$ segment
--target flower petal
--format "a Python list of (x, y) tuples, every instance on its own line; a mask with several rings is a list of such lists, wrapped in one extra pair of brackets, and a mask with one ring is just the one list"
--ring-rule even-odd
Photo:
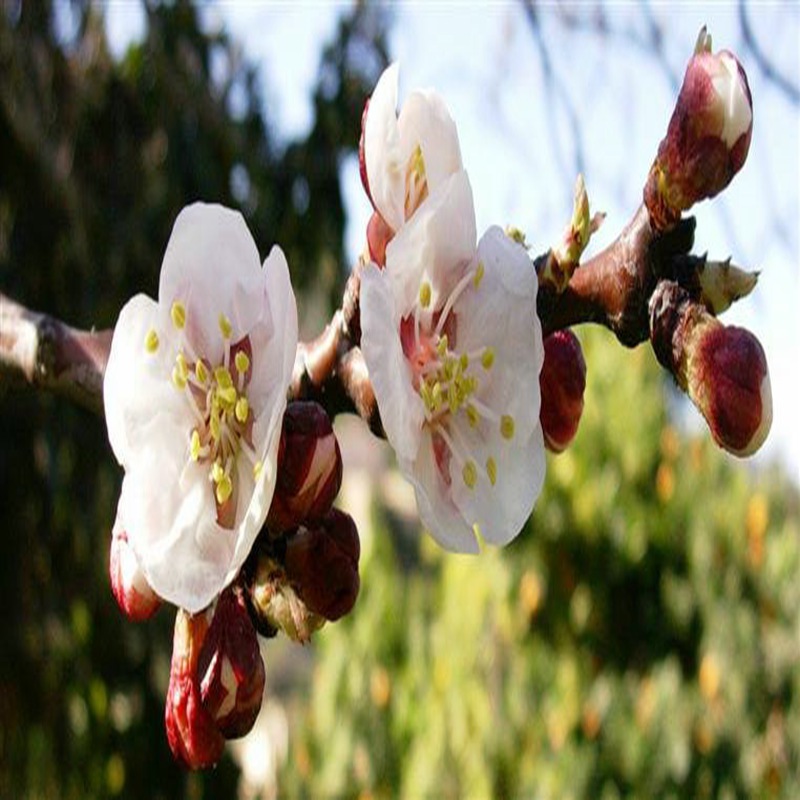
[(386, 248), (386, 271), (392, 283), (392, 289), (401, 319), (407, 316), (417, 301), (421, 283), (426, 279), (433, 289), (432, 308), (441, 307), (441, 295), (447, 295), (462, 276), (467, 265), (474, 256), (476, 239), (476, 227), (472, 191), (466, 172), (462, 170), (447, 178), (398, 232)]
[[(540, 424), (524, 441), (517, 435), (510, 441), (503, 439), (498, 431), (488, 437), (483, 431), (475, 431), (461, 418), (453, 421), (461, 440), (467, 443), (469, 455), (475, 462), (477, 478), (474, 488), (469, 488), (459, 476), (453, 476), (452, 499), (468, 524), (478, 523), (484, 540), (496, 545), (505, 545), (518, 535), (531, 513), (542, 488), (546, 471), (544, 442)], [(496, 467), (495, 485), (491, 483), (486, 466), (490, 458), (494, 459)]]
[(162, 318), (162, 329), (169, 327), (173, 301), (182, 301), (187, 311), (186, 335), (194, 349), (215, 364), (221, 360), (224, 342), (219, 325), (220, 313), (225, 313), (232, 327), (232, 340), (236, 341), (246, 334), (260, 316), (262, 307), (262, 284), (259, 253), (240, 212), (217, 205), (196, 203), (183, 209), (177, 218), (163, 259), (159, 287), (159, 307)]
[(384, 429), (390, 442), (401, 459), (413, 460), (417, 454), (420, 432), (424, 419), (424, 411), (421, 399), (413, 388), (410, 369), (403, 354), (399, 332), (399, 320), (389, 278), (384, 270), (380, 270), (373, 265), (367, 265), (362, 272), (360, 301), (362, 334), (361, 346), (379, 408)]
[(484, 265), (483, 277), (477, 290), (464, 291), (455, 306), (458, 322), (458, 351), (469, 352), (489, 346), (495, 351), (494, 365), (484, 379), (480, 381), (476, 397), (499, 415), (508, 414), (514, 418), (517, 433), (524, 442), (539, 424), (539, 413), (541, 401), (539, 377), (544, 358), (544, 350), (540, 323), (536, 309), (537, 282), (535, 270), (524, 248), (507, 237), (499, 227), (492, 227), (482, 237), (478, 247), (478, 258)]
[[(180, 448), (188, 441), (192, 422), (186, 399), (175, 387), (170, 380), (177, 348), (172, 341), (172, 330), (161, 331), (158, 327), (160, 318), (157, 303), (141, 293), (128, 301), (121, 311), (115, 328), (104, 378), (103, 391), (105, 414), (110, 444), (119, 463), (126, 469), (135, 452), (150, 445), (142, 432), (157, 420), (159, 425), (172, 431), (170, 441)], [(155, 335), (157, 344), (152, 353), (146, 347), (147, 335)]]
[(420, 147), (425, 165), (425, 171), (429, 193), (433, 192), (451, 175), (462, 170), (462, 161), (456, 126), (442, 98), (437, 92), (430, 90), (422, 91), (418, 90), (411, 93), (404, 103), (398, 119), (402, 165), (406, 164), (417, 145)]
[(364, 129), (364, 153), (370, 193), (375, 207), (394, 230), (398, 230), (403, 224), (405, 217), (404, 202), (405, 198), (404, 177), (405, 164), (401, 159), (402, 154), (399, 148), (399, 133), (397, 121), (397, 100), (399, 73), (399, 65), (395, 63), (389, 66), (382, 74), (370, 99)]
[(399, 460), (400, 467), (406, 477), (414, 487), (418, 510), (422, 523), (436, 541), (447, 550), (464, 553), (477, 553), (479, 549), (472, 527), (454, 504), (450, 487), (445, 481), (435, 461), (433, 444), (430, 431), (426, 428), (422, 432), (420, 445), (417, 457), (412, 463), (403, 459)]

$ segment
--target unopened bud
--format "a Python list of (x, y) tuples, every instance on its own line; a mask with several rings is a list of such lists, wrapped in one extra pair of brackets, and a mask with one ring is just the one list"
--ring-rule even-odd
[(544, 339), (544, 361), (540, 375), (541, 401), (540, 417), (546, 446), (553, 452), (560, 453), (570, 444), (577, 432), (584, 405), (584, 394), (586, 382), (586, 366), (579, 340), (571, 330), (561, 330), (551, 334)]
[(281, 630), (292, 640), (302, 643), (308, 642), (312, 634), (324, 625), (326, 619), (310, 610), (290, 584), (285, 571), (278, 563), (268, 556), (259, 555), (253, 582), (250, 588), (250, 598), (251, 608), (260, 629), (266, 632)]
[(307, 520), (320, 518), (329, 510), (340, 488), (342, 476), (342, 464), (340, 450), (328, 415), (316, 402), (305, 401), (290, 403), (285, 411), (278, 455), (277, 481), (268, 517), (268, 526), (277, 533), (296, 526)]
[(265, 678), (265, 671), (258, 644), (257, 636), (243, 599), (237, 592), (229, 588), (221, 594), (215, 608), (213, 617), (199, 656), (198, 667), (203, 704), (226, 739), (239, 738), (251, 730), (261, 707)]
[(749, 148), (752, 132), (752, 100), (746, 74), (735, 56), (727, 50), (712, 55), (710, 36), (702, 28), (695, 53), (689, 62), (666, 136), (661, 142), (644, 191), (644, 199), (650, 214), (651, 221), (657, 230), (666, 230), (676, 223), (682, 212), (701, 200), (713, 197), (725, 188), (743, 165)]
[(725, 326), (712, 316), (702, 304), (692, 301), (685, 291), (672, 282), (662, 281), (656, 289), (650, 303), (651, 340), (659, 361), (669, 369), (706, 419), (714, 439), (721, 447), (737, 456), (749, 456), (758, 450), (768, 435), (772, 420), (771, 386), (765, 354), (756, 337), (747, 330), (734, 326)]
[(197, 668), (200, 653), (210, 625), (211, 611), (206, 611), (193, 615), (182, 609), (178, 609), (175, 625), (169, 687), (166, 700), (165, 723), (167, 738), (174, 757), (181, 764), (191, 769), (202, 769), (215, 765), (222, 756), (225, 740), (212, 715), (203, 704)]
[(349, 515), (337, 509), (332, 509), (324, 519), (312, 526), (302, 526), (288, 539), (286, 547), (286, 574), (309, 609), (330, 621), (334, 621), (345, 615), (352, 609), (358, 594), (360, 583), (358, 564), (360, 553), (360, 543), (355, 523)]
[(119, 516), (117, 516), (112, 531), (109, 568), (112, 591), (120, 608), (127, 617), (134, 621), (142, 621), (151, 617), (158, 609), (162, 602), (149, 585), (140, 567), (137, 559), (128, 541), (127, 533)]

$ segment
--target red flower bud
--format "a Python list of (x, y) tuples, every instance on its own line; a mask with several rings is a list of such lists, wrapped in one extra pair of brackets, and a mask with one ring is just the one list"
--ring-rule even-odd
[(710, 39), (703, 28), (695, 53), (689, 62), (676, 106), (670, 121), (666, 137), (661, 143), (644, 191), (644, 199), (655, 227), (663, 231), (675, 224), (683, 211), (702, 199), (713, 197), (725, 188), (743, 165), (748, 151), (752, 133), (752, 100), (746, 74), (735, 56), (727, 50), (712, 55)]
[(725, 326), (712, 316), (702, 304), (692, 300), (686, 290), (671, 281), (660, 281), (650, 300), (650, 335), (653, 348), (660, 363), (672, 372), (681, 388), (686, 391), (706, 420), (716, 442), (723, 448), (737, 456), (750, 456), (763, 444), (770, 429), (772, 420), (771, 386), (764, 351), (755, 336), (745, 329), (733, 326)]
[(328, 515), (316, 525), (307, 527), (301, 526), (296, 533), (289, 537), (286, 547), (286, 574), (309, 609), (331, 621), (337, 620), (351, 610), (357, 597), (360, 585), (358, 562), (360, 554), (360, 544), (355, 523), (348, 514), (332, 508)]
[(162, 602), (149, 585), (140, 568), (135, 555), (129, 543), (123, 524), (118, 516), (113, 526), (109, 568), (112, 591), (120, 608), (127, 617), (134, 621), (142, 621), (151, 617), (158, 609)]
[(231, 588), (221, 594), (214, 610), (214, 615), (200, 652), (198, 663), (202, 700), (224, 737), (230, 739), (243, 736), (251, 730), (260, 711), (265, 681), (265, 671), (256, 633), (242, 597)]
[(704, 326), (689, 344), (687, 371), (688, 393), (707, 421), (715, 441), (723, 448), (738, 456), (748, 456), (757, 451), (766, 439), (772, 423), (771, 386), (765, 354), (759, 342), (753, 334), (743, 328), (716, 323)]
[(367, 243), (371, 261), (380, 267), (384, 267), (386, 260), (386, 248), (394, 236), (394, 232), (378, 211), (374, 211), (368, 223), (367, 230)]
[(579, 340), (571, 330), (562, 330), (549, 335), (544, 339), (544, 361), (540, 375), (541, 401), (540, 417), (546, 446), (553, 452), (562, 452), (571, 442), (577, 431), (584, 404), (584, 393), (586, 382), (586, 366)]
[(284, 417), (279, 449), (276, 487), (268, 517), (268, 525), (276, 532), (287, 530), (307, 520), (320, 518), (328, 511), (340, 488), (342, 475), (342, 464), (340, 451), (328, 414), (315, 402), (295, 402), (288, 405)]
[(176, 618), (169, 686), (166, 700), (165, 723), (168, 741), (176, 761), (191, 769), (201, 769), (215, 765), (222, 755), (225, 741), (212, 715), (203, 704), (197, 669), (199, 655), (209, 627), (211, 615), (208, 611), (193, 615), (179, 608)]

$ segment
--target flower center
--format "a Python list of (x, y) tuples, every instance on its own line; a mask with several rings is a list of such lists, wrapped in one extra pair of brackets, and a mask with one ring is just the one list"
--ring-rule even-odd
[[(252, 446), (253, 414), (248, 400), (247, 389), (252, 375), (251, 362), (252, 353), (249, 336), (235, 343), (231, 343), (232, 325), (224, 314), (219, 315), (218, 324), (223, 343), (223, 355), (221, 363), (215, 365), (195, 352), (185, 333), (187, 314), (185, 304), (176, 300), (171, 309), (172, 322), (179, 335), (179, 345), (170, 379), (175, 389), (183, 393), (196, 423), (189, 437), (187, 459), (207, 464), (209, 479), (213, 484), (219, 523), (227, 527), (233, 527), (235, 515), (235, 487), (237, 479), (237, 458), (243, 452), (253, 466), (253, 474), (256, 478), (263, 467)], [(153, 354), (159, 347), (157, 331), (151, 329), (145, 339), (145, 350)]]
[(428, 196), (428, 189), (425, 164), (420, 146), (418, 144), (413, 151), (406, 166), (405, 177), (405, 201), (404, 208), (407, 221)]
[[(457, 348), (457, 316), (453, 309), (460, 296), (466, 291), (478, 291), (484, 275), (484, 264), (480, 262), (464, 275), (437, 311), (431, 310), (432, 288), (425, 280), (421, 285), (413, 313), (402, 320), (400, 333), (403, 351), (412, 373), (412, 383), (424, 404), (425, 422), (432, 434), (436, 463), (445, 482), (451, 484), (451, 461), (455, 462), (465, 485), (471, 490), (475, 487), (481, 475), (464, 436), (453, 422), (457, 415), (463, 414), (472, 429), (482, 426), (495, 426), (505, 440), (513, 439), (515, 424), (512, 415), (498, 413), (479, 399), (479, 389), (495, 362), (495, 350), (489, 345), (468, 352)], [(492, 487), (497, 482), (497, 461), (489, 455), (482, 470)]]

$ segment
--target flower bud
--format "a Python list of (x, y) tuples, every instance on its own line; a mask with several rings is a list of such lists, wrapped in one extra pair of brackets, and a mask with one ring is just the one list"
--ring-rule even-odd
[(544, 341), (544, 361), (540, 375), (541, 401), (540, 417), (546, 446), (553, 452), (562, 452), (571, 442), (577, 431), (584, 404), (584, 393), (586, 382), (586, 366), (579, 340), (570, 329), (551, 333)]
[(756, 452), (766, 439), (772, 423), (771, 385), (764, 351), (755, 336), (747, 330), (734, 326), (725, 326), (709, 313), (702, 304), (690, 300), (686, 291), (671, 282), (661, 281), (650, 301), (651, 340), (659, 361), (670, 370), (705, 418), (716, 442), (724, 449), (737, 456), (747, 456)]
[(161, 600), (150, 587), (139, 566), (138, 561), (128, 541), (127, 533), (119, 516), (117, 516), (112, 531), (109, 568), (112, 591), (120, 608), (127, 617), (133, 621), (142, 621), (151, 617), (161, 605)]
[(232, 589), (227, 589), (219, 597), (209, 629), (199, 655), (198, 670), (203, 704), (226, 739), (239, 738), (251, 730), (261, 707), (265, 678), (265, 671), (256, 633), (242, 597)]
[(284, 416), (278, 458), (278, 466), (276, 486), (268, 517), (268, 524), (276, 533), (296, 526), (308, 519), (317, 519), (328, 511), (340, 488), (342, 476), (342, 464), (340, 450), (329, 417), (321, 406), (313, 402), (306, 401), (289, 403)]
[(250, 591), (250, 605), (260, 631), (267, 634), (281, 629), (293, 641), (304, 643), (309, 641), (312, 633), (324, 625), (325, 619), (309, 609), (290, 584), (285, 571), (278, 563), (268, 556), (261, 554), (258, 559), (253, 582)]
[(385, 266), (386, 260), (386, 249), (394, 234), (391, 228), (378, 211), (374, 211), (367, 225), (367, 242), (370, 260), (377, 265), (381, 267)]
[(197, 669), (199, 656), (209, 628), (212, 614), (209, 610), (193, 615), (180, 608), (176, 616), (169, 686), (166, 700), (165, 723), (167, 738), (174, 757), (181, 764), (191, 769), (201, 769), (212, 766), (222, 757), (225, 741), (212, 715), (203, 703)]
[(746, 158), (752, 133), (752, 100), (746, 74), (735, 56), (727, 50), (712, 55), (710, 36), (702, 28), (695, 53), (689, 62), (665, 139), (661, 142), (644, 191), (644, 199), (656, 230), (666, 230), (676, 223), (683, 211), (702, 199), (713, 197), (725, 188), (743, 165)]
[(286, 574), (309, 609), (330, 621), (334, 621), (345, 615), (352, 609), (358, 594), (360, 583), (358, 564), (360, 553), (360, 543), (355, 523), (349, 515), (335, 508), (319, 523), (312, 526), (302, 526), (288, 538), (286, 548)]

